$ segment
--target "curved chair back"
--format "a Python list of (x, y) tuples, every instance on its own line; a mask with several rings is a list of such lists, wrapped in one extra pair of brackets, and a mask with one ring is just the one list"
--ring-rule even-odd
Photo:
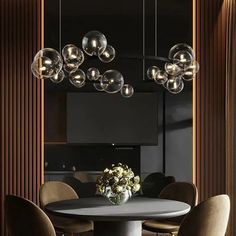
[(7, 195), (5, 201), (5, 211), (7, 227), (9, 232), (9, 236), (56, 236), (56, 234), (53, 226), (47, 215), (36, 205), (32, 202), (26, 199), (12, 195)]
[(159, 196), (160, 198), (173, 200), (185, 202), (191, 206), (191, 208), (195, 206), (197, 204), (198, 196), (198, 192), (196, 187), (194, 184), (187, 182), (176, 182), (168, 185), (162, 190)]
[(86, 197), (90, 197), (95, 196), (96, 190), (96, 182), (82, 182), (78, 179), (72, 176), (65, 176), (67, 177), (63, 178), (63, 182), (69, 185), (74, 189), (78, 196), (82, 198)]
[(192, 211), (186, 216), (181, 225), (179, 231), (178, 236), (204, 236), (202, 235), (211, 236), (221, 236), (225, 235), (227, 227), (230, 210), (230, 201), (228, 195), (218, 195), (200, 203), (198, 206), (194, 207)]
[(48, 181), (50, 182), (45, 182), (40, 188), (40, 195), (39, 193), (40, 203), (41, 206), (44, 210), (45, 205), (50, 204), (48, 203), (54, 202), (72, 199), (77, 199), (79, 198), (77, 194), (73, 188), (67, 184), (63, 182), (57, 181)]
[(175, 178), (172, 176), (165, 176), (163, 173), (159, 172), (155, 172), (150, 174), (143, 180), (142, 187), (143, 195), (149, 197), (158, 197), (163, 188), (168, 185), (174, 182), (175, 182)]

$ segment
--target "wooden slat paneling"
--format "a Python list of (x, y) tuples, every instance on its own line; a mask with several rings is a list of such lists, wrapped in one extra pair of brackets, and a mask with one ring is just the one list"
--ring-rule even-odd
[(0, 139), (0, 173), (1, 177), (0, 182), (0, 232), (1, 236), (7, 236), (4, 217), (4, 199), (6, 194), (14, 194), (25, 197), (37, 203), (38, 203), (38, 191), (43, 179), (43, 116), (43, 81), (33, 78), (30, 67), (35, 53), (43, 46), (42, 33), (42, 9), (43, 4), (42, 0), (0, 0), (0, 16), (1, 25), (0, 31), (1, 35), (0, 48), (1, 67), (0, 76)]
[(200, 201), (214, 195), (226, 192), (226, 157), (225, 153), (226, 143), (225, 98), (226, 92), (226, 54), (225, 50), (226, 40), (226, 10), (223, 0), (196, 0), (195, 13), (196, 19), (194, 20), (195, 24), (195, 43), (197, 58), (200, 64), (200, 68), (195, 85), (194, 92), (195, 96), (194, 100), (195, 114), (195, 133), (196, 137), (194, 137), (195, 142), (196, 170), (196, 181), (199, 191), (199, 199)]
[(235, 64), (236, 60), (236, 7), (236, 0), (226, 0), (227, 11), (228, 21), (226, 48), (226, 110), (226, 158), (227, 164), (226, 168), (227, 176), (227, 192), (230, 196), (231, 200), (231, 213), (229, 223), (228, 231), (228, 235), (236, 235), (236, 229), (235, 225), (236, 215), (236, 108), (235, 104), (236, 100), (236, 68)]

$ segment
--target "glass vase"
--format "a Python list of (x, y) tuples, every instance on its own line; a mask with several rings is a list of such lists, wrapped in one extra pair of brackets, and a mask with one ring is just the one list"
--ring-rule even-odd
[(112, 204), (117, 205), (123, 204), (127, 202), (132, 195), (131, 191), (127, 190), (124, 191), (119, 193), (115, 193), (111, 191), (107, 191), (104, 195)]

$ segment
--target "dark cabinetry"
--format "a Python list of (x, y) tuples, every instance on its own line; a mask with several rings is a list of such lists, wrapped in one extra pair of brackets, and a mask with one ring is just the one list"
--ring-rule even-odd
[(65, 92), (61, 92), (49, 91), (46, 90), (45, 97), (45, 142), (48, 143), (65, 143), (66, 141), (66, 94)]

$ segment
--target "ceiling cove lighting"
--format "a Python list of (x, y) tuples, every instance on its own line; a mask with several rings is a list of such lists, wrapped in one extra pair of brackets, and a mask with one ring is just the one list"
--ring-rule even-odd
[[(82, 87), (87, 83), (93, 83), (94, 88), (99, 91), (103, 91), (111, 94), (120, 92), (123, 97), (128, 98), (132, 96), (134, 92), (132, 85), (125, 83), (123, 75), (118, 70), (108, 70), (101, 74), (98, 68), (90, 67), (86, 73), (79, 68), (85, 60), (85, 54), (90, 57), (97, 57), (101, 62), (106, 63), (113, 61), (116, 55), (115, 49), (110, 45), (108, 43), (105, 35), (98, 31), (90, 31), (85, 34), (82, 40), (82, 49), (72, 44), (66, 45), (62, 50), (61, 54), (53, 48), (44, 48), (37, 52), (32, 63), (31, 68), (33, 75), (39, 79), (49, 79), (55, 83), (60, 83), (67, 77), (72, 85), (78, 88)], [(170, 49), (168, 58), (156, 57), (150, 59), (160, 60), (165, 62), (164, 69), (161, 69), (155, 65), (148, 68), (147, 75), (148, 81), (153, 81), (157, 84), (162, 85), (171, 93), (176, 94), (181, 92), (184, 87), (184, 81), (191, 81), (199, 69), (199, 65), (195, 58), (193, 49), (188, 44), (177, 44)], [(149, 59), (149, 57), (145, 57), (141, 59)]]

